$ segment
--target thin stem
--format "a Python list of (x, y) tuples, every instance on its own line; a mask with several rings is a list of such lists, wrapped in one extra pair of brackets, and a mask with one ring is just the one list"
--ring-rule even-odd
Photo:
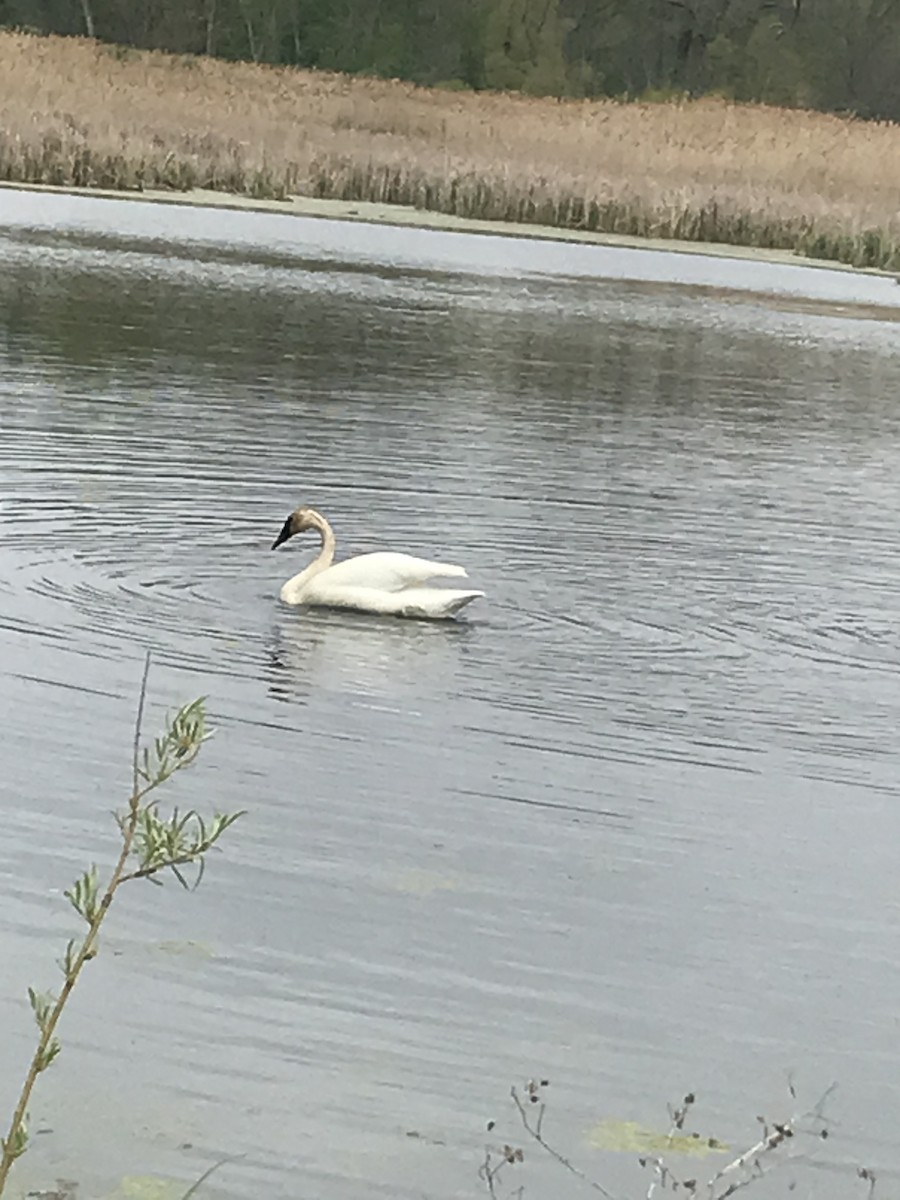
[(132, 762), (132, 785), (131, 808), (135, 807), (134, 799), (139, 789), (139, 777), (140, 740), (151, 658), (151, 653), (148, 649), (146, 654), (138, 702), (134, 731)]
[(204, 1182), (210, 1178), (214, 1172), (230, 1161), (234, 1161), (234, 1158), (222, 1158), (206, 1169), (203, 1173), (189, 1188), (182, 1197), (181, 1200), (188, 1200), (195, 1195)]
[(479, 1170), (479, 1174), (486, 1184), (489, 1196), (494, 1200), (496, 1200), (496, 1192), (494, 1184), (494, 1179), (500, 1170), (505, 1160), (501, 1160), (496, 1166), (492, 1166), (490, 1149), (486, 1148), (485, 1158)]

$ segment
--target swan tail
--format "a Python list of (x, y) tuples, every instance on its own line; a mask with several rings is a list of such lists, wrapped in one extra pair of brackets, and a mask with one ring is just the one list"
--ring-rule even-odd
[(448, 606), (450, 614), (453, 615), (474, 600), (484, 597), (485, 593), (477, 590), (469, 591), (452, 591), (448, 593), (452, 598)]
[(434, 619), (452, 618), (464, 607), (473, 601), (484, 596), (484, 592), (475, 590), (455, 590), (435, 588), (410, 589), (404, 594), (400, 611), (402, 615)]

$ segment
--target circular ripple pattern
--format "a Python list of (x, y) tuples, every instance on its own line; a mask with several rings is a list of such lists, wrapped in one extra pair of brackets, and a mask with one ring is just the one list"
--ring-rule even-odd
[[(613, 417), (599, 446), (567, 439), (544, 464), (539, 492), (523, 486), (524, 473), (538, 461), (538, 444), (498, 425), (483, 396), (473, 392), (465, 415), (435, 417), (432, 401), (403, 398), (403, 421), (364, 394), (324, 406), (314, 397), (286, 399), (276, 389), (230, 404), (217, 392), (208, 404), (195, 379), (169, 377), (164, 394), (84, 392), (70, 387), (52, 401), (16, 406), (7, 464), (12, 482), (0, 515), (6, 568), (0, 625), (51, 639), (79, 655), (117, 656), (124, 646), (151, 648), (164, 661), (203, 673), (271, 679), (288, 641), (300, 662), (329, 623), (321, 614), (285, 614), (277, 603), (278, 586), (315, 548), (296, 544), (272, 556), (269, 542), (288, 508), (312, 496), (335, 517), (344, 554), (398, 543), (415, 552), (464, 558), (492, 594), (470, 624), (488, 627), (504, 648), (484, 647), (505, 666), (472, 682), (473, 698), (489, 707), (495, 725), (550, 721), (590, 722), (599, 704), (611, 712), (620, 753), (639, 753), (634, 739), (655, 730), (639, 755), (668, 755), (689, 730), (692, 749), (733, 765), (774, 736), (794, 747), (794, 727), (825, 745), (841, 704), (820, 682), (829, 670), (855, 667), (894, 675), (900, 667), (900, 646), (883, 601), (893, 553), (888, 520), (876, 503), (865, 509), (867, 488), (876, 500), (891, 483), (882, 465), (856, 476), (857, 488), (829, 496), (830, 516), (823, 510), (818, 474), (802, 456), (803, 446), (779, 441), (747, 459), (744, 431), (717, 426), (713, 443), (693, 431), (702, 462), (687, 469), (681, 418), (668, 430), (654, 412), (626, 429)], [(371, 663), (343, 655), (346, 679), (371, 678)], [(268, 476), (273, 443), (295, 467)], [(466, 471), (480, 472), (479, 507), (473, 510)], [(786, 496), (783, 480), (793, 470), (800, 493)], [(850, 504), (857, 510), (854, 532), (842, 532)], [(784, 716), (785, 689), (792, 696), (793, 718)], [(34, 374), (25, 371), (23, 391), (31, 392)], [(547, 427), (540, 407), (532, 428)], [(474, 423), (481, 445), (468, 441)]]
[[(127, 491), (116, 486), (122, 478), (102, 467), (91, 477), (91, 488), (108, 496), (102, 503), (67, 502), (65, 490), (83, 491), (83, 483), (67, 480), (63, 463), (53, 480), (56, 497), (52, 512), (44, 505), (35, 517), (33, 501), (11, 499), (2, 516), (8, 589), (13, 597), (0, 614), (0, 622), (51, 635), (84, 656), (113, 651), (130, 643), (173, 657), (185, 652), (211, 669), (239, 670), (248, 629), (240, 619), (255, 596), (265, 596), (265, 583), (255, 582), (249, 569), (233, 573), (244, 555), (238, 521), (202, 532), (202, 524), (181, 510), (179, 500), (163, 500), (149, 492), (136, 497), (133, 478)], [(222, 663), (222, 645), (228, 663)]]

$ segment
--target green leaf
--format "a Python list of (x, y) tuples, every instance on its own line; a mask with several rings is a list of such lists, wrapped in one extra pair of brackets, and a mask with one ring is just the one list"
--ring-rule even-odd
[(99, 899), (98, 874), (96, 866), (92, 865), (75, 883), (72, 888), (64, 893), (74, 908), (85, 920), (89, 925), (93, 922), (97, 914)]
[(74, 965), (78, 951), (76, 945), (75, 939), (70, 939), (67, 944), (65, 954), (63, 959), (57, 961), (60, 968), (66, 980), (72, 979), (74, 972)]
[(0, 1139), (0, 1145), (3, 1155), (9, 1154), (13, 1161), (21, 1156), (28, 1147), (29, 1138), (27, 1126), (28, 1118), (27, 1113), (10, 1139)]
[(61, 1044), (57, 1038), (53, 1037), (36, 1063), (36, 1068), (38, 1072), (44, 1071), (54, 1060), (61, 1051)]
[(29, 986), (28, 991), (29, 1000), (39, 1029), (44, 1032), (48, 1020), (56, 1003), (56, 997), (51, 993), (38, 992)]

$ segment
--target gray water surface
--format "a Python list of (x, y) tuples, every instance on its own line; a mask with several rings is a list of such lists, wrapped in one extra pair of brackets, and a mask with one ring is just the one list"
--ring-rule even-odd
[[(636, 1155), (590, 1145), (601, 1121), (667, 1130), (666, 1105), (695, 1090), (697, 1126), (741, 1151), (758, 1137), (757, 1114), (790, 1115), (789, 1074), (807, 1106), (835, 1079), (832, 1136), (753, 1194), (861, 1197), (860, 1164), (894, 1187), (900, 1165), (898, 850), (900, 843), (900, 327), (894, 282), (826, 270), (0, 191), (0, 755), (2, 928), (0, 1111), (10, 1110), (33, 1035), (24, 988), (55, 984), (55, 960), (78, 925), (62, 894), (88, 862), (113, 860), (117, 834), (109, 813), (128, 794), (131, 732), (144, 651), (153, 650), (148, 733), (179, 703), (205, 693), (218, 735), (169, 795), (181, 805), (246, 811), (195, 893), (134, 883), (122, 891), (61, 1031), (65, 1050), (33, 1100), (34, 1147), (19, 1169), (23, 1187), (75, 1178), (86, 1197), (124, 1196), (141, 1176), (190, 1182), (217, 1158), (232, 1157), (200, 1194), (212, 1197), (443, 1198), (485, 1195), (476, 1173), (487, 1143), (520, 1142), (528, 1155), (501, 1193), (580, 1195), (577, 1183), (523, 1141), (507, 1091), (531, 1076), (551, 1079), (545, 1130), (620, 1199), (648, 1192)], [(302, 501), (330, 516), (344, 554), (384, 547), (463, 563), (488, 597), (451, 625), (283, 609), (277, 590), (313, 552), (311, 542), (268, 551), (287, 513)], [(711, 1175), (718, 1159), (685, 1163), (682, 1175)]]

